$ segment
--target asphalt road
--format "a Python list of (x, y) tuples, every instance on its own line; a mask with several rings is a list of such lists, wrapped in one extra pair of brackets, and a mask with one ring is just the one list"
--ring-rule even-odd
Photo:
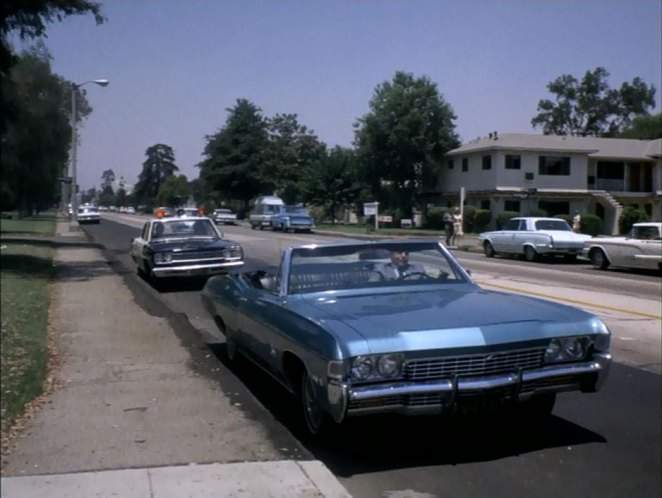
[[(336, 440), (320, 442), (309, 439), (297, 426), (293, 403), (285, 392), (267, 376), (245, 362), (219, 372), (222, 385), (233, 385), (235, 400), (254, 398), (270, 413), (281, 428), (280, 439), (292, 438), (333, 471), (350, 493), (357, 497), (504, 496), (661, 497), (662, 385), (660, 374), (660, 314), (652, 304), (660, 302), (660, 279), (658, 275), (617, 271), (597, 272), (584, 263), (529, 263), (505, 259), (488, 260), (479, 254), (456, 253), (465, 267), (471, 269), (476, 280), (489, 286), (516, 287), (539, 293), (539, 289), (566, 302), (574, 300), (605, 318), (613, 332), (616, 361), (604, 390), (594, 395), (561, 394), (553, 417), (542, 427), (515, 426), (507, 421), (473, 420), (459, 422), (440, 418), (406, 418), (388, 417), (353, 420)], [(221, 361), (223, 344), (215, 344), (214, 326), (201, 307), (199, 298), (200, 282), (172, 285), (158, 292), (136, 274), (128, 253), (130, 239), (138, 234), (141, 220), (124, 217), (119, 224), (105, 218), (100, 225), (84, 227), (89, 236), (104, 247), (108, 258), (114, 260), (139, 303), (141, 294), (149, 294), (175, 313), (183, 313)], [(239, 241), (245, 248), (248, 266), (275, 265), (282, 246), (303, 241), (329, 240), (316, 234), (285, 234), (255, 231), (242, 227), (225, 227), (226, 237)], [(254, 410), (254, 404), (246, 403), (246, 411)]]

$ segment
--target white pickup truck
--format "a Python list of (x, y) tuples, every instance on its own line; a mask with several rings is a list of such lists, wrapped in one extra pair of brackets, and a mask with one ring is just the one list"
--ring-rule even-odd
[(589, 259), (595, 268), (605, 269), (611, 266), (639, 269), (662, 270), (662, 222), (640, 222), (634, 224), (627, 236), (617, 237), (596, 237), (587, 242), (583, 255)]

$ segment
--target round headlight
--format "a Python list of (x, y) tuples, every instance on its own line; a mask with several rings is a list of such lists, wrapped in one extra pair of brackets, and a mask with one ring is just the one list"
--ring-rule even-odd
[(545, 352), (545, 361), (554, 361), (558, 359), (561, 351), (561, 345), (559, 339), (552, 339)]
[(563, 350), (563, 356), (568, 359), (576, 360), (584, 357), (586, 353), (585, 342), (580, 338), (569, 338), (564, 341)]
[(380, 374), (384, 377), (392, 377), (398, 375), (400, 371), (401, 363), (401, 356), (394, 354), (388, 354), (380, 357), (377, 364), (377, 369)]
[(360, 380), (364, 380), (369, 378), (372, 373), (373, 369), (373, 365), (372, 358), (365, 356), (358, 356), (354, 361), (352, 365), (351, 373), (353, 378)]

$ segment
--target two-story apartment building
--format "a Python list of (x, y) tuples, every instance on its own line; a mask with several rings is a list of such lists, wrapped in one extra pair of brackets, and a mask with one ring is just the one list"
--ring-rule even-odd
[(525, 214), (534, 209), (543, 209), (551, 216), (558, 214), (571, 214), (576, 211), (592, 213), (603, 219), (603, 233), (618, 234), (618, 221), (624, 206), (633, 206), (643, 210), (655, 221), (662, 221), (662, 140), (641, 140), (583, 137), (524, 134), (499, 134), (495, 132), (450, 151), (446, 156), (440, 172), (436, 198), (445, 205), (458, 205), (461, 187), (465, 189), (465, 204), (491, 210), (495, 219), (497, 213), (508, 210)]

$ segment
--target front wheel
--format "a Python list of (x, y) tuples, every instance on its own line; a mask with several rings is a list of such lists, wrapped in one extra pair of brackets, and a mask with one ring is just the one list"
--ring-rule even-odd
[(594, 268), (604, 270), (609, 266), (609, 262), (604, 252), (600, 249), (594, 249), (590, 254), (591, 261)]
[(316, 436), (321, 433), (325, 425), (326, 415), (319, 404), (317, 391), (312, 379), (306, 370), (301, 377), (300, 396), (304, 420), (307, 429), (309, 433)]
[(488, 240), (484, 244), (484, 250), (486, 257), (490, 258), (495, 257), (496, 253), (492, 245)]

